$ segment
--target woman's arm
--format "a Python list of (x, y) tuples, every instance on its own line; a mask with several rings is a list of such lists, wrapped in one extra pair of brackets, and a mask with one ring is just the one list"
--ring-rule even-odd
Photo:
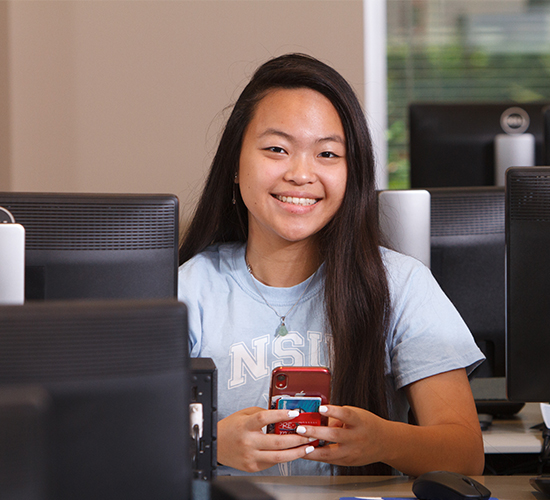
[[(405, 388), (412, 410), (419, 426), (409, 426), (411, 433), (407, 441), (407, 429), (400, 429), (405, 434), (402, 438), (402, 447), (391, 457), (392, 465), (400, 470), (407, 469), (409, 475), (417, 475), (430, 470), (448, 470), (470, 475), (482, 475), (484, 467), (484, 453), (482, 433), (473, 398), (465, 370), (461, 369), (444, 373), (421, 380), (410, 385)], [(411, 455), (415, 458), (410, 462)]]
[(423, 379), (404, 388), (406, 392), (418, 425), (413, 425), (385, 420), (365, 410), (352, 407), (327, 406), (326, 415), (336, 420), (327, 428), (301, 427), (302, 435), (326, 440), (335, 443), (315, 450), (306, 458), (340, 465), (364, 465), (377, 462), (383, 462), (408, 475), (417, 476), (425, 472), (435, 470), (447, 470), (470, 475), (479, 475), (483, 473), (484, 463), (484, 453), (482, 436), (473, 398), (465, 370), (459, 369)]

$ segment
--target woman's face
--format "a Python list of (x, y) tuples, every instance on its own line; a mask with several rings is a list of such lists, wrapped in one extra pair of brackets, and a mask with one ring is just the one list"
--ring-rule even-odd
[(252, 119), (244, 133), (239, 166), (238, 181), (242, 198), (248, 210), (249, 226), (249, 242), (263, 242), (271, 245), (308, 240), (314, 242), (315, 236), (333, 217), (342, 203), (346, 187), (347, 171), (345, 138), (342, 124), (336, 109), (326, 97), (310, 88), (294, 89), (276, 89), (267, 94), (258, 104)]

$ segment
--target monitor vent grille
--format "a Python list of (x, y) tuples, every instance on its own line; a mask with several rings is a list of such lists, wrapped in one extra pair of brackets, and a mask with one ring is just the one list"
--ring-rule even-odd
[(534, 175), (529, 175), (510, 176), (509, 181), (509, 209), (510, 219), (516, 221), (550, 221), (550, 176), (546, 175)]
[(448, 236), (458, 236), (505, 233), (505, 202), (504, 193), (495, 192), (477, 195), (464, 195), (458, 194), (451, 196), (431, 196), (431, 237)]
[[(145, 374), (153, 374), (182, 369), (182, 364), (187, 352), (183, 318), (171, 314), (167, 317), (143, 315), (132, 319), (126, 318), (121, 321), (116, 317), (101, 321), (90, 317), (63, 323), (55, 318), (41, 318), (40, 324), (31, 324), (22, 317), (10, 324), (3, 324), (0, 333), (0, 349), (3, 361), (0, 365), (0, 383), (15, 380), (22, 383), (40, 380), (70, 381), (114, 376), (127, 377)], [(180, 328), (182, 335), (177, 338), (172, 334)]]
[(120, 205), (110, 203), (89, 205), (65, 203), (57, 205), (38, 202), (12, 202), (3, 205), (13, 214), (17, 222), (26, 228), (26, 250), (133, 250), (174, 248), (174, 240), (177, 236), (175, 206), (165, 205), (124, 204)]

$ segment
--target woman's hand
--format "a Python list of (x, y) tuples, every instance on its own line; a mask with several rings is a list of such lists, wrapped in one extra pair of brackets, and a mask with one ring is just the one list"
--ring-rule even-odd
[(249, 472), (257, 472), (268, 468), (276, 464), (286, 462), (304, 457), (315, 449), (308, 445), (312, 440), (297, 434), (278, 435), (274, 434), (265, 434), (262, 429), (267, 425), (290, 420), (298, 415), (298, 411), (280, 410), (267, 410), (257, 407), (250, 407), (237, 412), (223, 419), (218, 422), (217, 455), (219, 463), (241, 470)]
[(330, 463), (335, 465), (352, 466), (358, 466), (380, 461), (383, 445), (380, 440), (382, 426), (387, 422), (369, 411), (355, 407), (327, 405), (319, 409), (322, 414), (329, 417), (329, 426), (301, 426), (297, 427), (297, 433), (312, 438), (316, 438), (327, 442), (326, 446), (318, 447), (307, 456), (308, 459)]

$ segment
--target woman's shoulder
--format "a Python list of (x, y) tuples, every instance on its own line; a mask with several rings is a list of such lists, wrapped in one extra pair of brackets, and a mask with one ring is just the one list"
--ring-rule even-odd
[(407, 274), (411, 272), (428, 271), (430, 270), (421, 262), (415, 258), (398, 252), (385, 247), (380, 247), (381, 256), (385, 267), (388, 273), (393, 274), (397, 273), (401, 274), (403, 273)]
[(211, 270), (216, 272), (220, 272), (226, 268), (231, 266), (238, 254), (245, 250), (242, 243), (233, 242), (231, 243), (217, 243), (210, 246), (182, 264), (179, 269), (180, 274), (193, 272)]
[(187, 261), (180, 266), (178, 272), (178, 296), (182, 299), (199, 296), (203, 293), (211, 293), (213, 288), (219, 292), (227, 288), (227, 283), (234, 281), (234, 277), (239, 271), (236, 267), (236, 263), (240, 261), (238, 257), (240, 253), (244, 253), (243, 245), (239, 243), (223, 243), (210, 246)]
[(386, 248), (381, 248), (381, 253), (386, 272), (390, 293), (395, 297), (410, 293), (423, 292), (427, 290), (432, 290), (437, 287), (437, 283), (433, 277), (431, 270), (418, 260), (414, 258)]

